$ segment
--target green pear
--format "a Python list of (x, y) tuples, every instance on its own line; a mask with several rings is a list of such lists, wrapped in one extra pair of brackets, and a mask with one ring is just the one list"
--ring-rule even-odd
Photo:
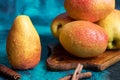
[(113, 12), (103, 19), (97, 22), (97, 24), (104, 28), (108, 35), (109, 39), (107, 49), (120, 49), (120, 11), (115, 9)]
[(18, 16), (17, 16), (8, 35), (6, 46), (6, 49), (9, 62), (15, 70), (16, 69), (23, 69), (21, 70), (29, 69), (33, 68), (39, 63), (41, 55), (41, 45), (40, 38), (30, 19), (28, 16), (24, 15), (20, 15)]
[(55, 17), (55, 18), (52, 22), (51, 26), (51, 30), (54, 37), (58, 39), (59, 37), (60, 32), (62, 27), (67, 23), (74, 21), (73, 19), (69, 17), (67, 13), (63, 13), (59, 15)]

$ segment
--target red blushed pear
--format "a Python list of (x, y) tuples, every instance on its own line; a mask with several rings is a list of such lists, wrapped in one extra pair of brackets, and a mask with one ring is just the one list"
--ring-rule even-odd
[(14, 21), (13, 25), (9, 33), (7, 40), (6, 46), (7, 54), (9, 62), (12, 66), (13, 68), (18, 69), (23, 69), (21, 70), (29, 69), (33, 68), (39, 63), (41, 55), (41, 45), (40, 38), (31, 21), (29, 17), (25, 15), (19, 15), (19, 17), (18, 15)]
[(79, 20), (83, 19), (82, 20), (92, 21), (90, 22), (95, 22), (105, 17), (113, 11), (115, 7), (115, 0), (65, 0), (64, 5), (65, 8), (67, 13), (68, 13), (68, 15), (74, 19)]
[(67, 23), (74, 21), (71, 17), (69, 17), (67, 13), (63, 13), (59, 15), (55, 17), (55, 18), (52, 22), (51, 27), (52, 35), (53, 33), (54, 37), (58, 39), (59, 38), (59, 34), (62, 27)]
[(61, 44), (64, 48), (67, 51), (71, 54), (78, 57), (85, 58), (95, 57), (100, 55), (101, 54), (106, 50), (108, 42), (108, 38), (107, 34), (102, 27), (99, 26), (91, 22), (87, 21), (75, 21), (68, 23), (64, 25), (64, 26), (61, 30), (59, 37), (59, 40)]

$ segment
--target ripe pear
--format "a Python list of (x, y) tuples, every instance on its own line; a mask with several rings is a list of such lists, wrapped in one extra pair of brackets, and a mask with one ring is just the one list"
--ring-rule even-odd
[(70, 53), (71, 54), (77, 57), (86, 58), (94, 57), (98, 56), (103, 53), (106, 49), (107, 48), (108, 38), (107, 34), (103, 28), (91, 22), (87, 21), (82, 21), (82, 20), (80, 21), (75, 21), (65, 24), (63, 28), (62, 28), (59, 36), (59, 40), (64, 49)]
[(113, 12), (103, 19), (97, 22), (97, 24), (104, 28), (107, 33), (107, 34), (109, 38), (108, 47), (106, 48), (111, 49), (120, 49), (120, 11), (115, 9)]
[(41, 55), (41, 45), (40, 38), (30, 19), (28, 16), (24, 15), (20, 15), (15, 18), (17, 19), (15, 19), (11, 29), (8, 36), (6, 45), (6, 49), (9, 62), (12, 66), (13, 68), (18, 69), (23, 69), (21, 70), (29, 69), (33, 68), (39, 63)]
[(54, 38), (57, 38), (58, 39), (60, 31), (64, 24), (65, 25), (67, 23), (74, 21), (73, 19), (69, 17), (67, 13), (63, 13), (57, 16), (56, 17), (52, 22), (51, 27), (52, 34), (56, 37)]
[(65, 0), (64, 5), (64, 6), (66, 10), (66, 11), (70, 17), (76, 20), (82, 20), (80, 19), (90, 21), (92, 22), (95, 22), (105, 17), (113, 11), (115, 7), (115, 0)]

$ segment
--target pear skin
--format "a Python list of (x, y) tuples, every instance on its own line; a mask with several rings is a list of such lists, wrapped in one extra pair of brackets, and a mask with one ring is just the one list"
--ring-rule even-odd
[(105, 17), (113, 11), (115, 7), (115, 0), (65, 0), (64, 5), (66, 11), (70, 17), (76, 20), (86, 20), (91, 22), (95, 22), (99, 20), (104, 18)]
[(100, 20), (96, 23), (99, 25), (103, 28), (104, 28), (105, 32), (106, 31), (109, 38), (107, 49), (120, 49), (120, 24), (119, 26), (120, 22), (120, 10), (118, 10), (114, 9), (113, 12), (112, 12), (107, 16), (103, 19)]
[(39, 63), (41, 55), (41, 45), (40, 38), (30, 19), (28, 16), (24, 15), (20, 15), (18, 16), (17, 16), (8, 35), (6, 46), (6, 49), (9, 62), (15, 70), (16, 69), (20, 69), (22, 70), (29, 69), (33, 68)]
[(67, 23), (74, 21), (71, 17), (69, 17), (67, 13), (63, 13), (59, 15), (55, 17), (55, 18), (52, 22), (51, 26), (51, 30), (54, 37), (57, 39), (59, 38), (60, 31), (63, 26)]
[(59, 40), (64, 49), (70, 53), (72, 55), (77, 56), (75, 57), (88, 58), (95, 57), (101, 55), (99, 54), (103, 54), (103, 53), (106, 49), (107, 48), (108, 38), (107, 34), (104, 29), (100, 27), (100, 26), (88, 21), (84, 21), (80, 20), (82, 21), (75, 21), (65, 24), (63, 28), (62, 28), (59, 36)]

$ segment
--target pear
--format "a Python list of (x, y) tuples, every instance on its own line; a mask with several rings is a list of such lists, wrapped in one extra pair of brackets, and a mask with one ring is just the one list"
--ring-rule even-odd
[(107, 33), (107, 34), (109, 38), (107, 49), (120, 49), (120, 24), (119, 26), (120, 22), (120, 11), (115, 9), (115, 10), (106, 17), (103, 19), (97, 22), (97, 24), (104, 28)]
[(9, 62), (11, 64), (14, 69), (18, 69), (22, 70), (29, 69), (33, 68), (39, 63), (41, 55), (41, 45), (40, 38), (30, 19), (28, 16), (24, 15), (21, 15), (17, 16), (8, 35), (8, 36), (6, 44), (6, 49)]
[(102, 19), (108, 15), (114, 10), (115, 6), (115, 0), (64, 0), (64, 7), (66, 11), (70, 17), (76, 20), (86, 20), (91, 22), (95, 22), (101, 19)]
[(51, 27), (51, 31), (54, 37), (57, 39), (59, 38), (59, 35), (62, 27), (67, 23), (74, 21), (71, 17), (69, 17), (67, 13), (63, 13), (61, 14), (60, 14), (57, 16), (55, 18), (52, 22)]
[(98, 56), (102, 54), (103, 54), (103, 53), (106, 49), (107, 48), (108, 38), (107, 34), (104, 29), (100, 27), (100, 26), (88, 21), (85, 21), (81, 20), (79, 21), (75, 21), (65, 24), (63, 28), (62, 28), (59, 36), (59, 40), (64, 49), (69, 53), (74, 56), (84, 58), (89, 58)]

